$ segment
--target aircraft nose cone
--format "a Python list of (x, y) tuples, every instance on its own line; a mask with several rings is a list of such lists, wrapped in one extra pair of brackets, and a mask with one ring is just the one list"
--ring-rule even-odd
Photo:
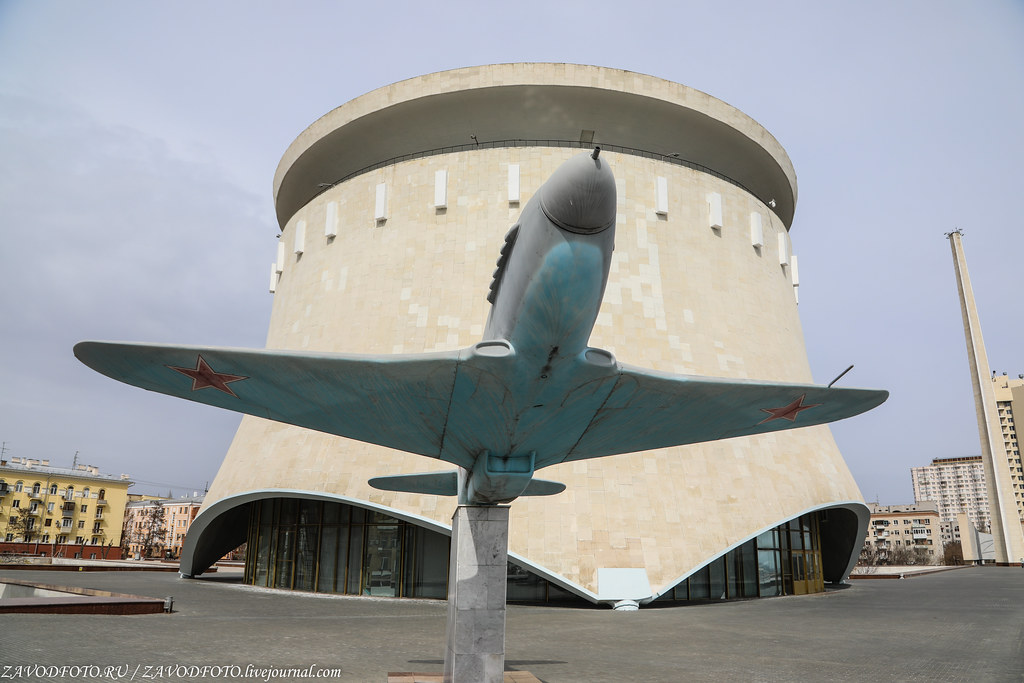
[(546, 216), (562, 229), (577, 233), (597, 233), (613, 225), (616, 211), (616, 192), (614, 178), (608, 164), (595, 153), (585, 152), (572, 158), (559, 167), (540, 190), (540, 205)]

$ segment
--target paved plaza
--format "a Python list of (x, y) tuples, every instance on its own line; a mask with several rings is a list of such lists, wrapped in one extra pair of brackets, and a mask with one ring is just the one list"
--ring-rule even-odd
[[(649, 681), (1024, 681), (1024, 569), (1012, 568), (968, 568), (902, 580), (864, 580), (820, 595), (614, 612), (607, 608), (509, 607), (507, 618), (507, 670), (528, 671), (545, 683)], [(318, 671), (341, 668), (340, 677), (319, 680), (385, 682), (389, 671), (441, 671), (445, 636), (446, 604), (440, 601), (369, 599), (281, 592), (242, 586), (237, 573), (220, 573), (201, 580), (182, 580), (175, 573), (0, 571), (0, 577), (78, 586), (157, 597), (174, 596), (174, 613), (132, 616), (4, 614), (0, 631), (0, 665), (113, 666), (137, 680), (263, 680), (255, 670), (278, 669), (269, 681), (308, 680), (279, 673), (290, 668)], [(193, 677), (203, 665), (252, 672), (252, 678)], [(83, 680), (64, 673), (10, 679), (13, 669), (0, 666), (10, 680)]]

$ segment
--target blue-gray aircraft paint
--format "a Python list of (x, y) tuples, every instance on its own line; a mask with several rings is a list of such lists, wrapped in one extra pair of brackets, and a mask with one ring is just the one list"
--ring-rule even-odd
[(881, 404), (889, 395), (884, 391), (676, 375), (620, 364), (609, 352), (587, 346), (608, 278), (615, 233), (616, 192), (612, 172), (596, 151), (575, 156), (561, 166), (528, 202), (505, 241), (488, 298), (492, 303), (482, 342), (464, 350), (429, 354), (380, 356), (97, 342), (76, 344), (75, 356), (97, 371), (136, 386), (232, 410), (444, 460), (460, 467), (456, 472), (374, 478), (370, 484), (383, 489), (458, 496), (463, 504), (491, 504), (511, 501), (521, 495), (549, 495), (565, 490), (563, 485), (534, 478), (534, 471), (557, 463), (821, 424), (855, 415)]

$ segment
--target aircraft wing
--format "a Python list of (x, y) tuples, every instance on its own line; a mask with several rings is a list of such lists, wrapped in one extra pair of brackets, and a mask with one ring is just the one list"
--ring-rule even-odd
[[(436, 458), (440, 457), (441, 447), (460, 351), (431, 354), (367, 356), (322, 353), (318, 354), (285, 351), (101, 342), (88, 341), (77, 344), (73, 350), (77, 358), (93, 369), (117, 380), (149, 390), (243, 413)], [(471, 467), (473, 462), (456, 464)]]
[(826, 423), (850, 417), (874, 408), (887, 399), (888, 391), (795, 384), (676, 375), (622, 365), (620, 375), (608, 397), (565, 460), (569, 461), (757, 434)]

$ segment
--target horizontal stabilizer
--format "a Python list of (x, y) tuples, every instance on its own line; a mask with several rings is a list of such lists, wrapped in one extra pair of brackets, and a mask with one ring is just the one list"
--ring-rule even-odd
[[(371, 478), (368, 482), (372, 487), (381, 490), (433, 495), (452, 496), (457, 495), (457, 482), (458, 476), (456, 471), (447, 471), (400, 475), (394, 475)], [(531, 479), (521, 496), (545, 496), (558, 494), (566, 490), (566, 485), (562, 483), (543, 479)]]
[(555, 495), (561, 493), (566, 489), (566, 485), (560, 482), (534, 478), (530, 482), (525, 491), (519, 495), (526, 496), (542, 496)]
[(371, 478), (368, 482), (372, 487), (381, 490), (411, 493), (450, 496), (456, 496), (458, 475), (456, 471), (446, 471), (442, 472), (435, 472), (377, 477)]

